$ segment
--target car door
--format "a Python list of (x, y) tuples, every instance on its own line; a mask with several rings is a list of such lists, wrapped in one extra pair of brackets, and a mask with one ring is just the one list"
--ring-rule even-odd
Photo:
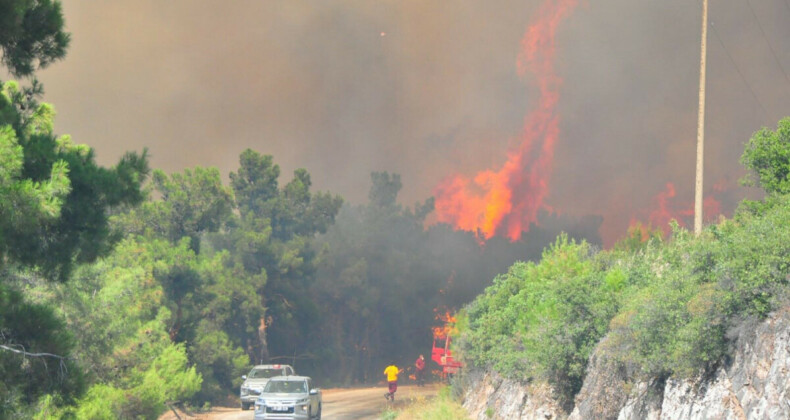
[(313, 390), (313, 385), (312, 381), (309, 377), (307, 380), (306, 378), (308, 392), (309, 394), (311, 410), (312, 413), (317, 413), (318, 411), (318, 407), (319, 403), (318, 399), (318, 395), (314, 395), (309, 392)]

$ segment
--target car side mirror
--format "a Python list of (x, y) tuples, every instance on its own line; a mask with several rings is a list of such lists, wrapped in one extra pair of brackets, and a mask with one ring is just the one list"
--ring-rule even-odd
[(245, 379), (246, 381), (247, 377), (246, 375), (242, 375), (241, 377), (244, 381)]
[(309, 392), (310, 395), (317, 395), (318, 393), (318, 389), (316, 388), (312, 389)]

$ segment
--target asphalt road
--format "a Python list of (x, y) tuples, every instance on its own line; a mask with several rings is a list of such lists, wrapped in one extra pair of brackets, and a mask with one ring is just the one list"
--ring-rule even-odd
[[(389, 404), (384, 397), (386, 390), (385, 386), (369, 388), (337, 389), (323, 390), (323, 411), (322, 420), (376, 420)], [(253, 420), (253, 411), (242, 411), (238, 408), (217, 407), (210, 412), (191, 417), (186, 417), (182, 415), (182, 419), (209, 420)], [(436, 385), (428, 385), (424, 387), (419, 387), (412, 385), (399, 387), (396, 397), (395, 407), (402, 407), (407, 405), (413, 400), (420, 396), (428, 398), (435, 396), (440, 386)], [(172, 420), (176, 418), (171, 412), (162, 416), (159, 420)]]

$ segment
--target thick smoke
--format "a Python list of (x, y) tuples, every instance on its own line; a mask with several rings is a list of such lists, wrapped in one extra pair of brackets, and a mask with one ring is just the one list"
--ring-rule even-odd
[[(113, 163), (124, 150), (150, 147), (153, 166), (172, 171), (195, 165), (218, 166), (224, 174), (234, 169), (241, 150), (249, 147), (274, 156), (287, 172), (301, 166), (309, 170), (317, 187), (339, 193), (353, 202), (364, 202), (371, 170), (387, 170), (403, 174), (405, 202), (425, 199), (439, 182), (455, 172), (471, 176), (481, 170), (501, 167), (518, 144), (524, 117), (538, 103), (539, 91), (518, 76), (516, 66), (522, 35), (542, 1), (320, 1), (151, 1), (81, 2), (65, 0), (64, 9), (73, 40), (67, 59), (40, 74), (49, 100), (60, 110), (56, 128), (96, 148), (101, 162)], [(648, 222), (658, 196), (673, 184), (672, 209), (686, 209), (692, 203), (696, 130), (700, 3), (681, 0), (646, 1), (596, 0), (582, 3), (557, 29), (556, 72), (563, 79), (557, 111), (561, 117), (552, 172), (545, 203), (560, 215), (603, 215), (602, 236), (609, 245), (635, 219)], [(736, 185), (743, 172), (737, 160), (750, 133), (790, 113), (790, 6), (785, 0), (713, 1), (710, 12), (714, 30), (709, 31), (706, 175), (708, 196), (715, 193), (722, 212), (729, 213), (746, 192)]]

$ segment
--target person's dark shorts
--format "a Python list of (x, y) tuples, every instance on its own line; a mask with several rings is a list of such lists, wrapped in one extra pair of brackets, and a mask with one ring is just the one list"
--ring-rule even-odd
[(390, 393), (395, 393), (397, 390), (397, 382), (395, 381), (390, 381), (392, 382), (388, 382), (389, 390)]

